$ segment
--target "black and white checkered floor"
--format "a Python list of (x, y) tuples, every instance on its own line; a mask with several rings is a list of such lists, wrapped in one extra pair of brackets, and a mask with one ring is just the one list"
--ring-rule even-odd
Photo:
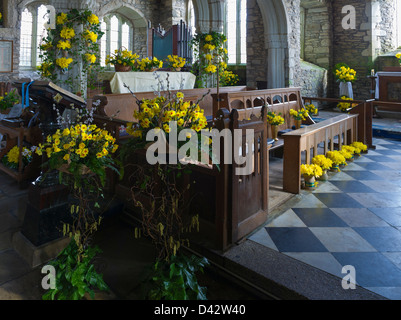
[(342, 273), (343, 266), (352, 266), (355, 271), (355, 282), (365, 288), (390, 299), (401, 299), (401, 140), (395, 140), (375, 138), (373, 143), (376, 147), (347, 166), (337, 173), (331, 173), (328, 181), (322, 182), (312, 191), (303, 190), (301, 200), (247, 239), (251, 240), (342, 278), (350, 274), (348, 269)]

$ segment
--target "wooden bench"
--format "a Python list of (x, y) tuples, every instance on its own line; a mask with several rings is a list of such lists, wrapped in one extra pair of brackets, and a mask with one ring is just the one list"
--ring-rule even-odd
[[(352, 103), (357, 105), (345, 111), (350, 114), (356, 114), (359, 116), (358, 121), (358, 137), (359, 141), (367, 145), (368, 148), (375, 149), (375, 146), (373, 144), (373, 131), (372, 126), (373, 122), (374, 108), (375, 105), (381, 105), (382, 102), (375, 101), (376, 100), (372, 99), (367, 100), (353, 100)], [(349, 103), (350, 101), (346, 100), (331, 98), (309, 97), (303, 97), (304, 103), (311, 103), (314, 101), (333, 103), (345, 102)], [(382, 104), (385, 105), (386, 103)]]
[(312, 158), (318, 154), (318, 148), (319, 144), (323, 143), (323, 155), (329, 150), (334, 150), (335, 146), (335, 141), (337, 141), (336, 145), (340, 150), (342, 145), (346, 145), (358, 140), (358, 115), (341, 114), (337, 116), (309, 126), (287, 133), (283, 135), (284, 141), (283, 187), (284, 191), (296, 194), (300, 192), (301, 184), (301, 178), (300, 169), (302, 157), (301, 153), (305, 151), (305, 161), (308, 165)]
[[(266, 105), (269, 109), (266, 111), (271, 111), (281, 115), (284, 119), (284, 123), (278, 127), (279, 132), (295, 128), (295, 120), (290, 114), (290, 109), (299, 110), (304, 107), (303, 101), (301, 97), (301, 88), (297, 87), (285, 88), (254, 90), (244, 90), (237, 92), (220, 93), (218, 102), (217, 94), (212, 94), (213, 100), (213, 113), (217, 112), (218, 107), (230, 110), (236, 109), (245, 111), (241, 112), (241, 116), (245, 119), (249, 118), (252, 114), (258, 115), (260, 113), (261, 107)], [(280, 136), (279, 140), (270, 145), (269, 149), (271, 152), (282, 148), (284, 142)], [(310, 116), (302, 123), (307, 125), (315, 123)], [(271, 130), (268, 130), (268, 137), (271, 141), (272, 135)]]
[[(129, 93), (125, 93), (123, 94), (113, 94), (95, 95), (92, 99), (92, 103), (96, 104), (98, 100), (101, 103), (96, 108), (96, 114), (130, 122), (137, 120), (133, 116), (134, 111), (138, 109), (137, 100)], [(214, 88), (200, 88), (196, 89), (176, 90), (169, 91), (174, 94), (179, 91), (183, 93), (185, 98), (191, 97), (193, 98), (202, 99), (199, 103), (200, 107), (203, 109), (206, 116), (212, 116), (213, 112), (213, 98), (210, 96), (218, 89)], [(156, 97), (155, 93), (152, 91), (147, 92), (135, 92), (134, 94), (139, 100), (144, 99), (152, 99)], [(242, 91), (246, 90), (246, 86), (234, 86), (232, 87), (224, 87), (220, 88), (220, 92)], [(160, 92), (161, 95), (169, 94), (166, 92)]]

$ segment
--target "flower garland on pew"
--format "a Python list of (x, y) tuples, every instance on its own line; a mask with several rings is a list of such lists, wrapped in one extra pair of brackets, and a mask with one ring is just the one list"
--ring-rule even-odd
[[(89, 10), (79, 11), (75, 8), (66, 13), (62, 12), (57, 14), (56, 19), (56, 29), (48, 29), (48, 33), (47, 37), (41, 39), (40, 49), (42, 53), (38, 56), (42, 59), (42, 63), (37, 67), (39, 73), (42, 78), (48, 79), (59, 85), (64, 84), (69, 86), (74, 93), (75, 91), (73, 86), (75, 81), (80, 81), (87, 75), (87, 85), (92, 87), (96, 80), (97, 74), (101, 69), (98, 59), (100, 50), (99, 40), (104, 34), (100, 28), (99, 18)], [(70, 76), (65, 80), (60, 79), (62, 74), (66, 74), (71, 67), (76, 65), (82, 66), (81, 75), (74, 78)]]

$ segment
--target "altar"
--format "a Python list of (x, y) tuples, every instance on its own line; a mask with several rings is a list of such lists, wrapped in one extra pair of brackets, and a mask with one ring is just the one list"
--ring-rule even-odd
[(193, 89), (195, 84), (196, 76), (189, 72), (155, 71), (157, 72), (115, 72), (110, 81), (111, 93), (129, 93), (128, 89), (124, 87), (124, 83), (134, 92), (161, 91), (167, 90), (167, 77), (168, 75), (169, 88), (170, 90), (189, 89)]

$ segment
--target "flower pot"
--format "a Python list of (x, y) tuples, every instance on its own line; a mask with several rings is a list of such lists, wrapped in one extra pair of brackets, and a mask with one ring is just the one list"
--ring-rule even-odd
[(179, 72), (181, 71), (181, 68), (179, 67), (177, 68), (170, 68), (170, 71)]
[(328, 177), (327, 170), (323, 170), (323, 172), (322, 176), (321, 176), (317, 179), (320, 181), (327, 181), (328, 179)]
[(299, 120), (295, 119), (295, 128), (297, 129), (301, 128), (302, 120)]
[(333, 164), (330, 170), (332, 172), (339, 172), (340, 171), (339, 166), (340, 165), (334, 164)]
[(353, 94), (352, 83), (350, 82), (340, 82), (339, 89), (340, 93), (340, 97), (344, 96), (348, 96), (346, 97), (353, 99)]
[(271, 125), (272, 140), (273, 138), (276, 141), (278, 141), (278, 126), (276, 125)]
[(113, 67), (115, 67), (115, 71), (118, 72), (128, 72), (132, 70), (132, 66), (126, 65), (127, 66), (117, 64)]
[(316, 180), (314, 176), (310, 176), (304, 175), (305, 185), (305, 189), (307, 189), (311, 190), (315, 188), (315, 186)]

